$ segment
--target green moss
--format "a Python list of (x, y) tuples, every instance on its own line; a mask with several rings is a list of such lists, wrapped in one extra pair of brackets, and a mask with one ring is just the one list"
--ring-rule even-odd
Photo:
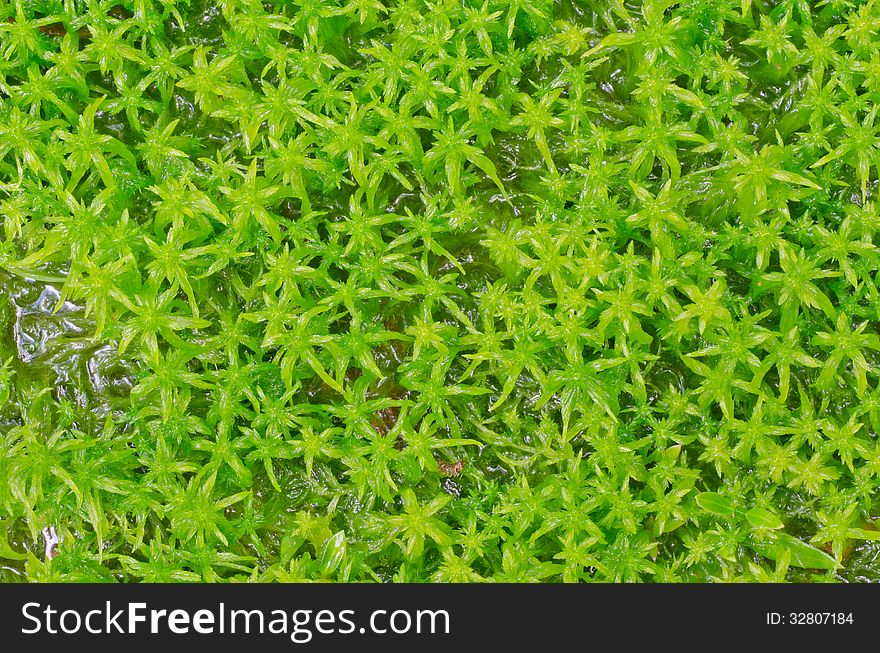
[[(880, 410), (877, 208), (879, 4), (873, 1), (495, 1), (17, 0), (0, 8), (0, 580), (130, 581), (613, 581), (876, 580)], [(60, 556), (45, 561), (40, 531), (52, 524), (61, 535)]]

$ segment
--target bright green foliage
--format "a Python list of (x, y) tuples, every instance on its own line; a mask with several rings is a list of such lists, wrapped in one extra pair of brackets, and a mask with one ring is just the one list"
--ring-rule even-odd
[[(95, 581), (709, 581), (878, 580), (880, 459), (880, 204), (880, 1), (532, 0), (0, 0), (0, 579)], [(44, 560), (40, 529), (53, 524), (61, 537), (57, 558)]]

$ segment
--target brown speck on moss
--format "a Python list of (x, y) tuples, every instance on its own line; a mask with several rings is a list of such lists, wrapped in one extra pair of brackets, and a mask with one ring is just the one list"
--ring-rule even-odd
[(449, 477), (454, 477), (460, 475), (463, 469), (465, 464), (463, 460), (459, 460), (453, 463), (451, 463), (437, 459), (438, 467), (442, 475)]

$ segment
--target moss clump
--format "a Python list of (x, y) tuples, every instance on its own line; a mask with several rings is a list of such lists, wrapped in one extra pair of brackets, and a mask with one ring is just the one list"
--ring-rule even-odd
[[(3, 580), (665, 581), (878, 579), (874, 550), (880, 416), (877, 185), (880, 3), (850, 1), (734, 1), (362, 0), (17, 0), (0, 4), (0, 523)], [(53, 524), (61, 537), (58, 557), (44, 561), (39, 530)]]

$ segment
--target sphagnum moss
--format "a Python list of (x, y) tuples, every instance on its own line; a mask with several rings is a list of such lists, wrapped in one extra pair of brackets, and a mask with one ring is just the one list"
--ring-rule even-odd
[[(878, 298), (880, 2), (727, 0), (649, 1), (352, 0), (8, 0), (0, 1), (0, 504), (2, 580), (239, 581), (548, 581), (877, 580), (876, 488), (880, 479), (880, 302)], [(54, 527), (61, 541), (51, 562), (43, 551), (42, 528)]]

